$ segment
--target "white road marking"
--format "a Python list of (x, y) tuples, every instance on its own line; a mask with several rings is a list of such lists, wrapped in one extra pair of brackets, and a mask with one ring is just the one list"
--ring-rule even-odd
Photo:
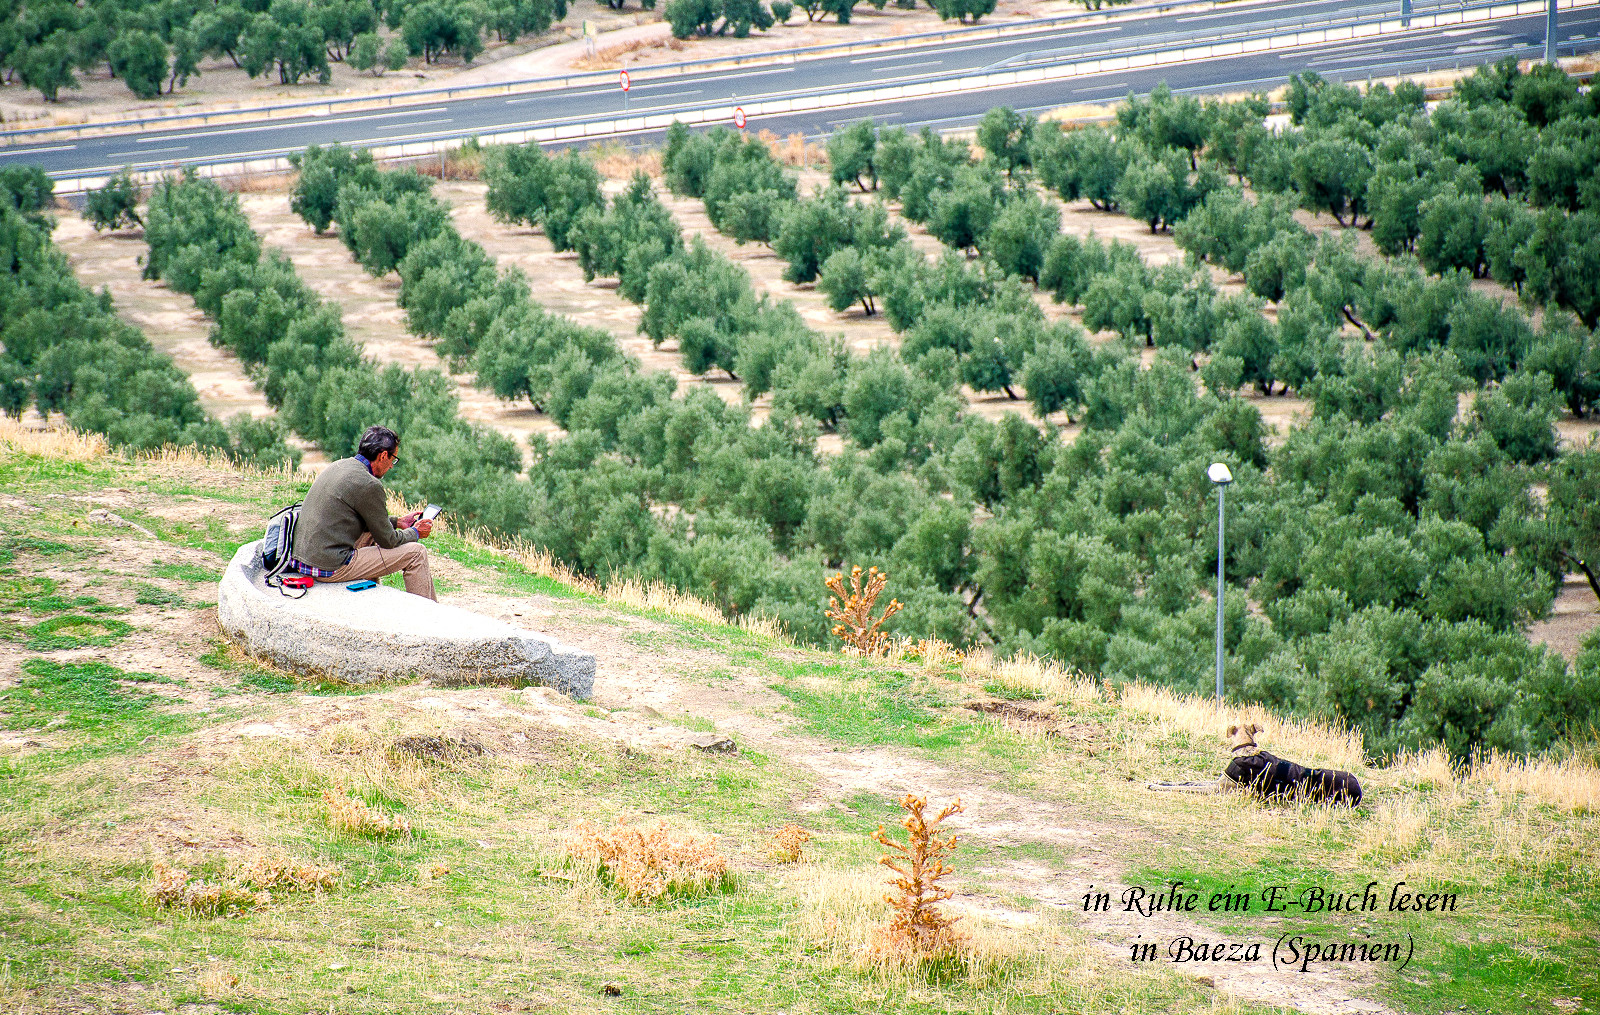
[(8, 155), (16, 155), (23, 156), (47, 152), (72, 150), (78, 147), (74, 144), (61, 145), (20, 149), (0, 148), (0, 153)]
[(943, 64), (943, 60), (935, 60), (909, 64), (897, 65), (881, 68), (882, 71), (887, 72), (899, 71), (922, 67), (935, 66), (939, 66)]
[(871, 57), (857, 58), (849, 60), (849, 64), (863, 64), (889, 61), (904, 58), (907, 54), (904, 50), (886, 55)]
[(115, 153), (109, 156), (111, 158), (122, 158), (134, 156), (146, 156), (159, 153), (184, 151), (191, 147), (187, 145), (178, 146), (163, 148), (138, 150), (127, 152)]
[(343, 117), (336, 119), (321, 119), (306, 121), (287, 119), (251, 126), (229, 127), (209, 131), (189, 132), (149, 138), (136, 139), (136, 144), (254, 132), (297, 126), (309, 126), (313, 124), (321, 126), (368, 121), (378, 119), (411, 116), (448, 111), (447, 105), (421, 109), (410, 109), (386, 113)]

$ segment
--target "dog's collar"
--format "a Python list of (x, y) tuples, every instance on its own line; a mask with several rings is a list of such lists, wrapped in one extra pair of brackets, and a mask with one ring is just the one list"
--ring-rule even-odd
[(1232, 753), (1236, 754), (1242, 751), (1247, 751), (1253, 753), (1260, 751), (1258, 745), (1254, 744), (1235, 745), (1232, 749)]

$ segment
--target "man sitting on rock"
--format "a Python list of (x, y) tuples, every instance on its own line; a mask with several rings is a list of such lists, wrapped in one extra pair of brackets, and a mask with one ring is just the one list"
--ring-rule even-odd
[(420, 511), (397, 519), (386, 514), (386, 495), (381, 479), (397, 461), (399, 439), (391, 429), (372, 425), (361, 437), (356, 455), (330, 464), (315, 480), (300, 510), (289, 567), (320, 582), (349, 582), (403, 572), (406, 592), (436, 600), (426, 549), (418, 541), (431, 535), (432, 521), (420, 519)]

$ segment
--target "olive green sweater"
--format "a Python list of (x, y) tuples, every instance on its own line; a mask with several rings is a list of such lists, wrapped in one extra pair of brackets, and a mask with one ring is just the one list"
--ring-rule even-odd
[(377, 547), (388, 549), (419, 539), (414, 528), (396, 529), (394, 518), (386, 513), (385, 488), (361, 460), (353, 457), (337, 461), (322, 472), (314, 482), (301, 507), (294, 542), (293, 557), (306, 564), (326, 570), (335, 570), (348, 563), (362, 534), (370, 532)]

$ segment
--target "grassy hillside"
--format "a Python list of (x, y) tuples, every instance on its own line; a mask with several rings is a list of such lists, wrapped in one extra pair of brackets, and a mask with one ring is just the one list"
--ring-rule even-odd
[[(535, 553), (498, 549), (448, 531), (431, 542), (443, 599), (541, 629), (597, 654), (595, 698), (578, 703), (541, 689), (356, 688), (300, 679), (241, 657), (215, 630), (215, 581), (232, 550), (256, 536), (269, 511), (304, 494), (305, 479), (175, 455), (129, 461), (72, 434), (31, 434), (6, 421), (0, 439), (0, 1005), (11, 1011), (492, 1012), (548, 1011), (973, 1012), (1230, 1011), (1578, 1012), (1600, 1009), (1594, 928), (1600, 921), (1600, 772), (1584, 759), (1503, 761), (1453, 771), (1439, 752), (1365, 769), (1358, 737), (1132, 684), (1117, 696), (1061, 670), (908, 646), (884, 661), (798, 650), (760, 625), (730, 626), (712, 608), (655, 590), (578, 582)], [(967, 942), (957, 959), (930, 970), (886, 970), (867, 961), (875, 927), (888, 919), (875, 828), (896, 829), (904, 792), (962, 801), (948, 907)], [(716, 838), (729, 875), (703, 888), (640, 905), (566, 849), (575, 825), (618, 821)], [(1227, 759), (1222, 727), (1247, 716), (1265, 725), (1262, 745), (1301, 762), (1359, 770), (1368, 796), (1355, 811), (1146, 791), (1145, 782), (1213, 778)], [(1272, 963), (1273, 945), (1299, 934), (1303, 942), (1399, 944), (1410, 962)], [(1374, 881), (1378, 912), (1262, 913), (1262, 895), (1303, 900), (1306, 888), (1360, 894)], [(1174, 879), (1199, 895), (1194, 912), (1124, 913), (1120, 899), (1130, 885), (1161, 894)], [(1389, 912), (1391, 890), (1453, 898), (1454, 912)], [(799, 864), (774, 859), (773, 833), (791, 822), (811, 833)], [(329, 817), (361, 811), (410, 830), (386, 836), (335, 828)], [(1239, 943), (1219, 961), (1172, 962), (1185, 939)], [(688, 741), (710, 731), (732, 737), (737, 754), (703, 754)], [(1249, 913), (1206, 911), (1219, 894), (1252, 894)], [(1083, 897), (1109, 893), (1109, 912), (1084, 913)], [(1156, 960), (1131, 962), (1134, 946), (1154, 942)], [(435, 758), (426, 745), (473, 744)]]

